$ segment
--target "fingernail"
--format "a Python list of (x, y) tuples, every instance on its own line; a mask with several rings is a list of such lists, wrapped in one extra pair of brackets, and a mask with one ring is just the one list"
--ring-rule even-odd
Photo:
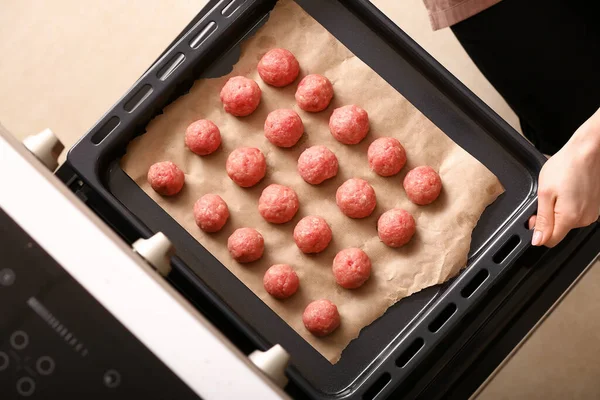
[(542, 237), (542, 232), (538, 230), (535, 230), (533, 236), (532, 240), (532, 244), (533, 246), (537, 246), (541, 243)]

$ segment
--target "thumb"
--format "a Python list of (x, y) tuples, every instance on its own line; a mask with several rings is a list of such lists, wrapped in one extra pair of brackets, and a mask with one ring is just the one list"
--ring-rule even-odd
[(551, 238), (554, 226), (554, 212), (555, 198), (553, 194), (546, 190), (538, 190), (538, 208), (532, 241), (532, 245), (537, 246), (542, 246)]
[(533, 215), (529, 218), (528, 223), (528, 229), (530, 230), (534, 229), (536, 221), (536, 215)]

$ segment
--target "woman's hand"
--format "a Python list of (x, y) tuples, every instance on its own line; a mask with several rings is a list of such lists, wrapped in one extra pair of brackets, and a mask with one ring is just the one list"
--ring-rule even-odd
[(531, 244), (538, 246), (554, 247), (564, 238), (571, 229), (589, 225), (597, 220), (600, 212), (600, 109), (579, 128), (564, 147), (545, 163), (541, 171), (539, 178), (537, 215), (532, 217), (529, 222), (530, 228), (535, 228)]

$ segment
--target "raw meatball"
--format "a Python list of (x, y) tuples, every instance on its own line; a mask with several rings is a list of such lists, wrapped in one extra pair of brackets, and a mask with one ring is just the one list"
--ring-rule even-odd
[(355, 105), (347, 105), (334, 110), (330, 118), (329, 125), (330, 130), (335, 139), (344, 144), (357, 144), (365, 138), (369, 130), (369, 121), (367, 112), (363, 109)]
[(371, 270), (371, 261), (365, 252), (357, 248), (348, 248), (339, 252), (334, 259), (332, 268), (333, 274), (337, 283), (344, 288), (349, 289), (354, 289), (359, 287), (365, 283), (370, 276)]
[(229, 212), (227, 204), (220, 196), (213, 194), (206, 194), (196, 201), (193, 208), (194, 217), (195, 221), (199, 228), (206, 232), (218, 232), (225, 224), (229, 217)]
[(212, 121), (206, 120), (198, 120), (189, 125), (185, 134), (185, 144), (191, 151), (201, 156), (210, 154), (217, 150), (221, 143), (221, 137), (219, 129)]
[(241, 263), (247, 263), (255, 261), (262, 257), (264, 250), (264, 240), (262, 235), (256, 230), (252, 228), (240, 228), (233, 232), (233, 233), (228, 239), (227, 246), (232, 257), (237, 261)]
[(296, 226), (293, 233), (294, 240), (301, 251), (305, 253), (318, 253), (324, 250), (330, 242), (332, 238), (332, 232), (326, 221), (322, 217), (314, 216), (308, 216), (301, 219)]
[(312, 74), (304, 77), (299, 84), (295, 96), (296, 101), (298, 105), (302, 110), (310, 112), (318, 112), (327, 108), (333, 96), (333, 87), (329, 79), (321, 75), (316, 74)]
[(306, 182), (314, 185), (322, 183), (324, 181), (337, 175), (338, 169), (338, 160), (334, 153), (325, 146), (317, 145), (319, 146), (313, 146), (305, 150), (299, 157), (297, 168), (300, 175)]
[(299, 63), (293, 54), (288, 50), (280, 48), (276, 48), (267, 52), (261, 59), (258, 64), (257, 69), (260, 76), (265, 83), (277, 87), (283, 87), (293, 82), (297, 77), (299, 73)]
[(298, 210), (299, 206), (299, 201), (297, 195), (293, 189), (282, 185), (275, 184), (271, 184), (264, 189), (259, 199), (258, 208), (260, 214), (266, 221), (277, 224), (281, 224), (290, 221), (294, 216)]
[(168, 196), (174, 195), (180, 192), (184, 184), (185, 178), (184, 173), (173, 162), (167, 161), (163, 161), (154, 164), (150, 167), (147, 175), (147, 179), (153, 190), (161, 195)]
[(254, 80), (241, 76), (235, 76), (228, 80), (220, 92), (220, 98), (223, 104), (225, 111), (235, 116), (246, 116), (252, 113), (259, 105), (261, 98), (261, 91), (258, 85)]
[(298, 142), (304, 131), (304, 127), (301, 119), (297, 113), (290, 109), (277, 109), (268, 114), (264, 126), (265, 137), (273, 144), (277, 146), (286, 148), (294, 146)]
[(377, 226), (379, 238), (387, 245), (391, 247), (400, 247), (408, 243), (415, 233), (416, 229), (415, 221), (412, 215), (408, 212), (400, 208), (396, 208), (387, 211), (380, 216)]
[(347, 216), (353, 218), (364, 218), (370, 215), (376, 207), (376, 195), (374, 190), (368, 182), (362, 179), (356, 178), (352, 178), (343, 183), (337, 190), (336, 195), (336, 202), (341, 211)]
[(442, 183), (440, 178), (434, 169), (428, 166), (421, 166), (413, 169), (406, 174), (403, 185), (407, 195), (412, 202), (418, 205), (426, 205), (431, 203), (437, 199), (442, 189)]
[(290, 265), (286, 264), (277, 264), (270, 267), (266, 272), (263, 279), (263, 284), (266, 291), (272, 296), (279, 299), (284, 299), (293, 295), (297, 290), (299, 286), (299, 279), (296, 273)]
[(249, 187), (253, 186), (262, 180), (266, 173), (266, 161), (262, 152), (256, 148), (245, 147), (234, 150), (229, 156), (226, 163), (226, 170), (229, 177), (237, 184), (241, 187)]
[(330, 301), (325, 299), (321, 299), (312, 302), (306, 307), (302, 317), (306, 329), (316, 336), (320, 337), (328, 335), (337, 329), (341, 321), (337, 306)]
[(370, 168), (376, 173), (381, 176), (388, 177), (396, 174), (402, 169), (406, 162), (406, 154), (405, 150), (401, 144), (397, 139), (389, 137), (383, 137), (385, 138), (380, 138), (371, 143), (368, 149), (368, 160)]

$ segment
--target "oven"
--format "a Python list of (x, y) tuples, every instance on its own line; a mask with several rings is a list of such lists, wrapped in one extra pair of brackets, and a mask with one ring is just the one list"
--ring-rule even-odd
[(202, 74), (227, 71), (239, 52), (239, 43), (267, 21), (275, 0), (217, 0), (211, 1), (132, 87), (69, 152), (66, 162), (53, 175), (41, 168), (41, 162), (54, 169), (55, 140), (48, 131), (26, 143), (37, 159), (4, 133), (0, 163), (6, 190), (0, 195), (3, 223), (3, 245), (9, 260), (30, 260), (0, 270), (0, 296), (9, 311), (0, 354), (1, 386), (14, 396), (72, 393), (96, 396), (146, 394), (152, 398), (313, 398), (317, 399), (466, 398), (472, 394), (600, 253), (600, 233), (597, 223), (574, 231), (555, 249), (529, 247), (530, 233), (524, 224), (536, 209), (536, 179), (545, 158), (366, 0), (296, 0), (299, 5), (394, 87), (450, 137), (494, 172), (506, 187), (508, 194), (487, 209), (474, 232), (468, 267), (457, 278), (404, 299), (392, 307), (347, 347), (339, 364), (329, 364), (179, 226), (123, 172), (118, 163), (127, 145), (163, 107), (187, 91)]

